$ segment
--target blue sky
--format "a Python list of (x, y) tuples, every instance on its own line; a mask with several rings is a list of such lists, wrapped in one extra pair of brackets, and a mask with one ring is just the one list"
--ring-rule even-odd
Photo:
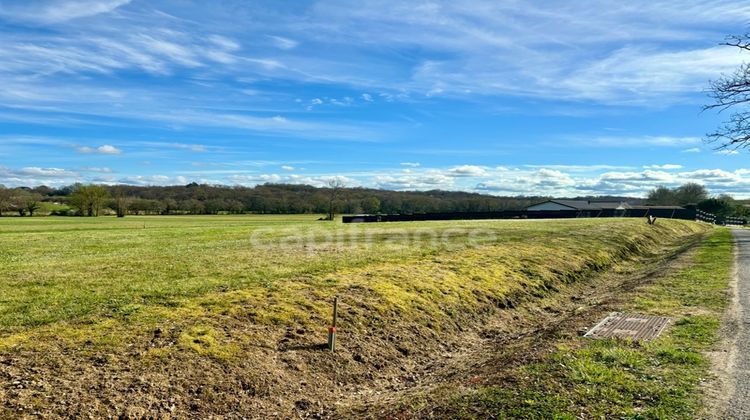
[(61, 186), (76, 182), (121, 183), (144, 185), (184, 184), (191, 181), (237, 185), (282, 182), (322, 185), (336, 176), (348, 185), (393, 189), (448, 189), (498, 194), (593, 195), (605, 194), (640, 195), (657, 185), (675, 186), (688, 181), (703, 183), (714, 193), (730, 192), (738, 197), (750, 197), (750, 169), (747, 153), (718, 153), (701, 139), (726, 117), (701, 110), (708, 81), (731, 71), (749, 57), (720, 44), (726, 35), (744, 33), (750, 20), (750, 5), (741, 1), (654, 2), (650, 1), (414, 1), (318, 1), (56, 0), (0, 0), (0, 184)]

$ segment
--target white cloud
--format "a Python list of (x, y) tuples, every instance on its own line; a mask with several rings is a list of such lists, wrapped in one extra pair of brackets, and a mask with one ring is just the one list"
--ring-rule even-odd
[(52, 0), (48, 1), (34, 1), (18, 2), (14, 4), (5, 1), (0, 7), (0, 15), (15, 20), (32, 21), (46, 23), (53, 23), (62, 22), (78, 18), (87, 17), (110, 12), (124, 5), (128, 4), (132, 0)]
[[(273, 28), (285, 36), (267, 34), (269, 25), (255, 25), (254, 15), (243, 6), (187, 8), (200, 14), (200, 26), (193, 21), (134, 7), (113, 13), (128, 0), (40, 0), (24, 2), (4, 2), (0, 14), (9, 19), (56, 21), (96, 15), (96, 25), (87, 26), (87, 31), (66, 31), (53, 34), (36, 33), (23, 38), (7, 36), (0, 39), (0, 69), (11, 72), (15, 79), (34, 74), (43, 82), (56, 74), (60, 75), (141, 71), (156, 75), (169, 75), (181, 70), (196, 70), (188, 75), (217, 81), (217, 76), (233, 76), (259, 80), (279, 78), (296, 82), (319, 82), (377, 92), (387, 102), (440, 92), (441, 96), (462, 97), (517, 95), (555, 99), (588, 100), (611, 104), (656, 105), (683, 102), (686, 95), (704, 101), (701, 91), (707, 80), (732, 69), (743, 59), (735, 50), (712, 45), (725, 35), (723, 28), (742, 27), (750, 18), (747, 5), (719, 0), (679, 7), (642, 1), (628, 3), (606, 0), (593, 7), (584, 3), (554, 2), (547, 4), (483, 1), (461, 1), (430, 4), (391, 1), (379, 2), (364, 1), (355, 8), (341, 1), (317, 3), (294, 14), (273, 14)], [(171, 93), (168, 83), (149, 96), (162, 100)], [(426, 51), (410, 60), (398, 59), (403, 51)], [(300, 49), (298, 39), (309, 39), (315, 50)], [(539, 28), (556, 27), (554, 35), (540, 36)], [(18, 94), (35, 95), (36, 90), (11, 89)], [(252, 51), (243, 51), (242, 45), (255, 41)], [(373, 100), (373, 93), (359, 94), (363, 101)], [(243, 24), (241, 35), (231, 28)], [(160, 110), (171, 109), (165, 103)]]
[(14, 174), (19, 176), (38, 177), (44, 178), (55, 177), (65, 177), (76, 176), (76, 173), (64, 169), (56, 168), (25, 167), (13, 172)]
[(47, 185), (52, 186), (68, 185), (82, 179), (76, 171), (59, 168), (27, 167), (17, 169), (13, 169), (0, 166), (0, 185), (4, 185), (10, 187)]
[(726, 150), (722, 150), (715, 152), (716, 154), (725, 155), (738, 155), (740, 151), (736, 150), (732, 150), (724, 149)]
[[(735, 49), (716, 46), (705, 39), (720, 40), (725, 34), (725, 30), (706, 28), (743, 27), (750, 18), (750, 7), (741, 3), (718, 0), (678, 6), (642, 1), (625, 4), (612, 0), (595, 4), (562, 2), (535, 3), (479, 1), (463, 1), (432, 3), (388, 2), (363, 1), (354, 9), (341, 2), (328, 2), (317, 4), (305, 30), (315, 30), (316, 39), (331, 39), (341, 42), (341, 33), (347, 33), (347, 47), (354, 48), (369, 45), (409, 50), (413, 48), (440, 53), (439, 58), (424, 58), (413, 67), (411, 80), (385, 80), (380, 74), (391, 74), (377, 66), (354, 66), (341, 60), (324, 70), (320, 59), (307, 60), (310, 72), (325, 80), (337, 80), (351, 84), (363, 79), (381, 88), (400, 89), (427, 95), (436, 92), (452, 96), (510, 94), (554, 99), (589, 100), (610, 104), (658, 105), (684, 101), (685, 97), (697, 99), (707, 80), (736, 67), (742, 59)], [(541, 35), (541, 28), (555, 27), (554, 35)]]
[(374, 101), (373, 96), (367, 93), (363, 93), (361, 96), (362, 99), (367, 102), (372, 102)]
[(455, 167), (441, 168), (407, 168), (408, 172), (390, 172), (368, 171), (340, 175), (322, 174), (303, 175), (294, 173), (280, 174), (221, 169), (180, 174), (142, 176), (134, 175), (110, 176), (114, 172), (111, 168), (85, 167), (74, 170), (69, 169), (31, 166), (16, 169), (0, 167), (0, 183), (9, 186), (31, 186), (43, 184), (53, 186), (69, 185), (75, 182), (93, 182), (111, 184), (123, 183), (134, 185), (183, 185), (193, 181), (215, 184), (256, 185), (266, 183), (302, 184), (325, 187), (331, 179), (337, 179), (352, 187), (360, 186), (400, 190), (453, 190), (470, 191), (500, 195), (545, 195), (561, 197), (571, 197), (583, 195), (607, 195), (644, 196), (651, 189), (660, 185), (675, 187), (688, 182), (695, 182), (706, 186), (712, 194), (728, 193), (740, 198), (750, 197), (750, 167), (732, 171), (707, 168), (681, 171), (660, 169), (628, 170), (616, 171), (608, 170), (598, 173), (563, 169), (502, 166), (490, 168), (473, 165), (482, 168), (484, 173), (475, 172), (473, 176), (455, 176)]
[(217, 46), (226, 51), (235, 51), (240, 49), (241, 45), (237, 41), (224, 36), (213, 34), (215, 35), (210, 35), (207, 39), (212, 42)]
[(663, 95), (671, 95), (675, 97), (685, 94), (699, 92), (706, 87), (706, 81), (739, 66), (743, 61), (743, 56), (734, 49), (726, 47), (716, 47), (678, 51), (663, 51), (637, 47), (624, 47), (601, 60), (591, 63), (582, 69), (563, 77), (562, 82), (558, 81), (561, 90), (572, 98), (596, 100), (602, 102), (643, 102), (657, 100)]
[(476, 177), (485, 176), (487, 172), (486, 172), (485, 168), (479, 166), (473, 165), (463, 165), (454, 167), (448, 170), (448, 175), (456, 177)]
[(437, 173), (424, 173), (420, 174), (388, 175), (378, 175), (373, 178), (374, 187), (397, 190), (421, 190), (444, 189), (450, 189), (454, 186), (455, 182), (453, 177)]
[(135, 144), (143, 144), (149, 146), (161, 147), (166, 148), (172, 148), (191, 151), (193, 152), (200, 153), (207, 152), (209, 148), (208, 146), (201, 144), (172, 143), (170, 142), (139, 142)]
[(149, 176), (129, 176), (117, 179), (118, 180), (109, 183), (116, 184), (139, 185), (145, 186), (152, 185), (156, 186), (163, 185), (184, 185), (190, 182), (186, 177), (182, 176), (152, 175)]
[(641, 172), (608, 172), (601, 175), (598, 179), (613, 182), (635, 182), (639, 183), (643, 182), (656, 183), (670, 183), (674, 182), (675, 177), (669, 173), (661, 171), (646, 170)]
[(581, 143), (610, 147), (641, 147), (645, 146), (664, 147), (676, 147), (689, 145), (699, 143), (702, 141), (700, 137), (689, 136), (685, 137), (673, 136), (602, 136), (590, 138), (584, 137), (572, 139)]
[(715, 169), (711, 170), (707, 169), (701, 169), (696, 171), (684, 172), (680, 174), (681, 177), (693, 180), (698, 180), (708, 182), (720, 182), (720, 183), (741, 181), (742, 179), (741, 174), (734, 173), (719, 169)]
[(309, 185), (317, 187), (326, 187), (331, 180), (338, 180), (348, 187), (355, 187), (361, 185), (357, 179), (345, 176), (336, 175), (305, 176), (294, 174), (283, 175), (275, 174), (249, 174), (247, 175), (239, 174), (227, 176), (227, 180), (234, 184), (252, 186), (266, 183), (299, 184)]
[(118, 148), (111, 145), (101, 145), (103, 146), (95, 147), (83, 146), (77, 147), (77, 152), (84, 154), (101, 154), (114, 155), (121, 154), (122, 150)]
[(684, 153), (698, 153), (702, 151), (701, 148), (695, 147), (694, 148), (690, 148), (682, 150), (681, 152)]
[(667, 170), (681, 169), (684, 166), (677, 164), (664, 164), (660, 165), (656, 164), (657, 165), (644, 165), (643, 168), (646, 169)]
[(296, 168), (292, 166), (288, 165), (285, 165), (281, 166), (281, 168), (286, 171), (294, 171)]
[(268, 35), (268, 38), (272, 41), (273, 45), (280, 49), (285, 50), (290, 50), (295, 48), (300, 44), (297, 41), (287, 38), (279, 36)]
[[(635, 168), (632, 166), (622, 166), (601, 164), (589, 165), (564, 165), (552, 164), (550, 165), (522, 165), (526, 168), (541, 168), (554, 169), (569, 172), (590, 172), (608, 170), (631, 170)], [(504, 168), (498, 167), (499, 171)]]
[(491, 179), (478, 183), (475, 187), (478, 191), (500, 194), (507, 194), (511, 195), (522, 194), (531, 195), (535, 194), (540, 195), (553, 195), (552, 192), (557, 191), (564, 191), (568, 190), (575, 185), (576, 181), (568, 174), (561, 171), (543, 168), (530, 171), (526, 171), (513, 168), (502, 168), (496, 176), (490, 177)]
[(82, 167), (78, 169), (79, 171), (84, 172), (105, 173), (111, 173), (114, 171), (110, 168), (106, 167), (90, 167), (86, 166), (88, 167)]
[(412, 167), (419, 167), (420, 165), (420, 163), (414, 162), (404, 162), (400, 163), (401, 166)]

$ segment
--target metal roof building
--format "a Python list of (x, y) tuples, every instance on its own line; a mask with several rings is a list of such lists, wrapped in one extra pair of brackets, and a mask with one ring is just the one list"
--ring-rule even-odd
[(566, 210), (582, 210), (593, 211), (606, 209), (621, 210), (625, 210), (631, 208), (630, 204), (623, 202), (615, 202), (601, 201), (601, 202), (586, 200), (560, 200), (554, 199), (528, 206), (526, 210), (531, 211), (543, 211)]
[(679, 206), (651, 206), (631, 205), (626, 202), (616, 201), (575, 200), (562, 200), (554, 199), (532, 205), (526, 208), (527, 211), (544, 211), (567, 210), (589, 211), (610, 210), (650, 209), (670, 209), (672, 210), (683, 209)]

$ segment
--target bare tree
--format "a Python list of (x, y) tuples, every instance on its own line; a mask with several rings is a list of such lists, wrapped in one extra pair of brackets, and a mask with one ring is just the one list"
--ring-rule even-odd
[(125, 189), (119, 186), (113, 188), (113, 199), (111, 207), (115, 210), (117, 217), (120, 218), (125, 217), (127, 213), (132, 200), (125, 194)]
[[(750, 102), (750, 63), (744, 63), (730, 75), (724, 75), (718, 79), (710, 82), (709, 96), (715, 103), (704, 106), (703, 110), (717, 109), (720, 113), (730, 108), (734, 110), (726, 121), (715, 131), (707, 135), (707, 141), (719, 143), (718, 149), (740, 149), (750, 146), (750, 111), (747, 106)], [(722, 45), (735, 47), (750, 52), (750, 32), (743, 35), (729, 36)]]
[(0, 215), (1, 217), (3, 212), (12, 208), (12, 204), (13, 192), (12, 190), (5, 187), (4, 185), (0, 184)]
[(649, 192), (646, 201), (650, 205), (682, 205), (697, 204), (708, 198), (708, 190), (702, 185), (695, 183), (687, 183), (675, 188), (670, 188), (663, 186), (659, 186)]
[(336, 202), (338, 195), (340, 191), (344, 186), (343, 182), (337, 178), (333, 178), (328, 183), (329, 193), (328, 214), (326, 220), (333, 221), (335, 216), (335, 210)]
[(99, 216), (100, 211), (108, 199), (109, 201), (109, 193), (104, 187), (96, 185), (78, 185), (71, 195), (70, 194), (69, 202), (71, 206), (77, 209), (77, 214), (80, 216)]

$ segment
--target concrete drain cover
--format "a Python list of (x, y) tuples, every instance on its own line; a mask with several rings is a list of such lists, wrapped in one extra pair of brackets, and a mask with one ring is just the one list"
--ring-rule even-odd
[(670, 319), (665, 317), (620, 313), (612, 313), (600, 322), (585, 334), (584, 337), (596, 339), (619, 338), (631, 339), (635, 341), (649, 341), (658, 337), (668, 326)]

